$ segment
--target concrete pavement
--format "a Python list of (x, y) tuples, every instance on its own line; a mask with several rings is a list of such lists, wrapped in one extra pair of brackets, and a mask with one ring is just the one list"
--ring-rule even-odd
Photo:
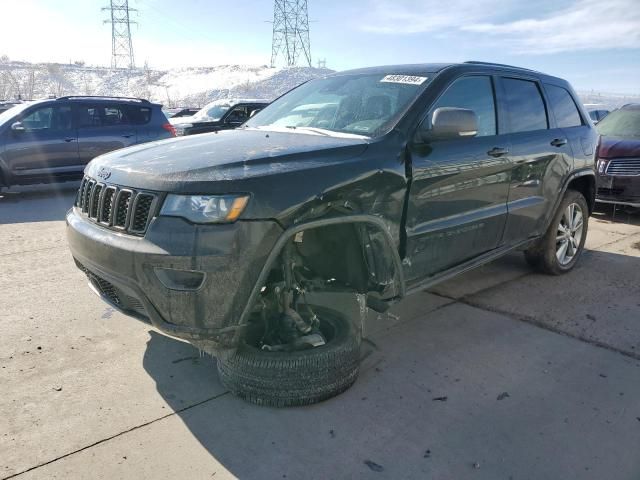
[(0, 478), (309, 478), (640, 479), (640, 217), (616, 213), (616, 224), (609, 209), (592, 218), (588, 252), (577, 270), (561, 278), (533, 274), (516, 254), (405, 300), (389, 315), (370, 315), (362, 374), (354, 387), (339, 397), (311, 407), (280, 410), (253, 406), (230, 395), (219, 383), (212, 360), (188, 345), (166, 337), (108, 308), (88, 290), (84, 276), (76, 270), (65, 245), (63, 214), (75, 195), (74, 185), (32, 188), (0, 196), (0, 370)]

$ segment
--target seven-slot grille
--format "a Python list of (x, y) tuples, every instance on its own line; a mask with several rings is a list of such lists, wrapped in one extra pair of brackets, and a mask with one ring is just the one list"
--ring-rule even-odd
[(612, 176), (640, 176), (640, 158), (626, 158), (624, 159), (614, 159), (609, 162), (606, 170), (606, 174)]
[(77, 195), (76, 207), (91, 220), (104, 226), (136, 235), (144, 235), (154, 212), (157, 202), (157, 195), (153, 193), (133, 190), (99, 182), (88, 177), (84, 177)]

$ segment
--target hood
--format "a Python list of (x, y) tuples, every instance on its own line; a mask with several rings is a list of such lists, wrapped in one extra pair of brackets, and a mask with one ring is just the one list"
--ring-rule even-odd
[(598, 157), (608, 159), (613, 158), (640, 157), (640, 138), (619, 137), (603, 136), (600, 139), (600, 144), (598, 152)]
[(258, 177), (340, 163), (363, 153), (367, 146), (368, 138), (341, 138), (302, 133), (276, 132), (261, 130), (239, 129), (177, 138), (144, 144), (115, 151), (97, 158), (91, 161), (84, 172), (93, 178), (103, 178), (109, 183), (135, 188), (190, 193), (215, 192), (211, 184), (217, 182), (221, 184)]
[(182, 117), (173, 118), (173, 117), (168, 118), (170, 124), (174, 125), (184, 124), (193, 122), (193, 116), (184, 116)]

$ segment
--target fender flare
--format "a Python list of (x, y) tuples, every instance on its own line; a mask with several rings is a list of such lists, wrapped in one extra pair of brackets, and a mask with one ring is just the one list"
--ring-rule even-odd
[[(399, 284), (399, 293), (396, 298), (403, 298), (406, 293), (406, 288), (401, 260), (397, 248), (394, 247), (394, 242), (385, 222), (379, 217), (371, 215), (359, 214), (319, 219), (292, 226), (283, 232), (276, 242), (269, 255), (254, 285), (241, 315), (237, 323), (238, 327), (246, 324), (252, 308), (259, 295), (260, 290), (266, 281), (271, 270), (278, 258), (287, 241), (300, 232), (311, 229), (332, 225), (357, 223), (370, 225), (382, 232), (386, 241), (386, 246), (392, 253), (393, 261)], [(236, 330), (236, 337), (240, 334), (241, 329)]]
[(593, 209), (595, 203), (595, 199), (597, 186), (597, 180), (595, 172), (592, 168), (587, 167), (573, 172), (565, 179), (561, 193), (555, 205), (554, 212), (557, 207), (566, 193), (571, 182), (579, 178), (586, 177), (592, 177), (594, 182), (594, 191), (593, 198), (586, 198), (590, 209)]
[[(545, 228), (545, 232), (548, 227), (553, 218), (553, 217), (566, 193), (571, 182), (579, 178), (588, 176), (592, 177), (595, 185), (596, 179), (595, 171), (591, 168), (586, 168), (571, 172), (564, 180), (561, 188), (553, 206), (552, 212), (553, 214), (549, 215), (549, 219)], [(593, 199), (586, 198), (590, 209), (593, 209), (595, 202), (595, 189)]]

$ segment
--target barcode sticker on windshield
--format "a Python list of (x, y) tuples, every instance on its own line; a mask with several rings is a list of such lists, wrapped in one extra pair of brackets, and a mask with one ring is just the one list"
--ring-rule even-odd
[(420, 85), (426, 81), (428, 77), (413, 76), (403, 75), (388, 75), (379, 81), (381, 82), (392, 83), (396, 83), (416, 85)]

